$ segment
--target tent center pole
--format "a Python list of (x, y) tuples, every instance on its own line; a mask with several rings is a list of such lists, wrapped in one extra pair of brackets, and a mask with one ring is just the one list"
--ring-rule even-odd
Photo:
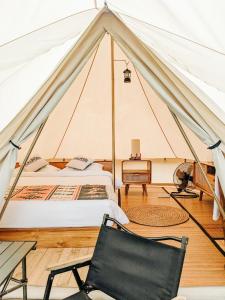
[(212, 194), (218, 206), (220, 212), (222, 216), (223, 220), (225, 220), (225, 212), (221, 204), (219, 199), (214, 190), (201, 164), (201, 162), (197, 154), (188, 137), (184, 130), (184, 129), (174, 112), (173, 112), (169, 109), (177, 125), (185, 140), (193, 156), (199, 167), (200, 171), (202, 174), (206, 182), (209, 187)]
[(114, 42), (112, 36), (110, 36), (111, 38), (111, 101), (112, 107), (111, 111), (112, 115), (111, 117), (112, 123), (112, 168), (113, 182), (114, 192), (115, 190), (115, 82), (114, 77), (115, 79), (114, 70)]
[(20, 167), (16, 177), (11, 187), (7, 197), (5, 200), (4, 204), (0, 213), (0, 220), (1, 220), (4, 213), (11, 198), (15, 188), (22, 173), (26, 164), (27, 160), (28, 160), (31, 153), (42, 131), (47, 121), (47, 118), (41, 125), (38, 130), (30, 146), (22, 163)]

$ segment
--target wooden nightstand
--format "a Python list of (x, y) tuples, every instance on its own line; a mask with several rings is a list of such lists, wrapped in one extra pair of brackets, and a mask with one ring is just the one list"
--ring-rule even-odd
[(150, 184), (151, 182), (151, 161), (149, 160), (126, 160), (122, 161), (122, 180), (124, 185), (125, 183), (125, 195), (127, 195), (129, 190), (129, 186), (132, 184), (141, 184), (143, 189), (143, 194), (147, 195), (147, 191), (146, 184)]

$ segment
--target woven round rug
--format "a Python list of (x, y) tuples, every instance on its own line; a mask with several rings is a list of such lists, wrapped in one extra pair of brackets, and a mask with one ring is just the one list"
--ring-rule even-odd
[(172, 226), (184, 223), (184, 222), (188, 221), (189, 217), (188, 213), (187, 213), (183, 210), (174, 207), (161, 205), (145, 205), (143, 206), (138, 206), (130, 208), (126, 210), (126, 213), (130, 221), (136, 223), (143, 225), (161, 227)]

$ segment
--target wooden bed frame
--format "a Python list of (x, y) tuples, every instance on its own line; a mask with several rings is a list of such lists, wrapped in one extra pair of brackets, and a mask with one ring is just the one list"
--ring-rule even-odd
[(99, 227), (65, 227), (63, 228), (31, 228), (23, 229), (25, 228), (5, 229), (0, 229), (0, 240), (9, 241), (37, 241), (37, 248), (73, 248), (94, 247), (96, 242), (99, 230)]

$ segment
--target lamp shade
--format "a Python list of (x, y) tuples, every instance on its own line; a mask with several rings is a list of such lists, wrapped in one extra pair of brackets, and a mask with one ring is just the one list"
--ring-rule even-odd
[(134, 158), (137, 154), (139, 157), (140, 153), (140, 139), (132, 139), (131, 142), (131, 153)]

